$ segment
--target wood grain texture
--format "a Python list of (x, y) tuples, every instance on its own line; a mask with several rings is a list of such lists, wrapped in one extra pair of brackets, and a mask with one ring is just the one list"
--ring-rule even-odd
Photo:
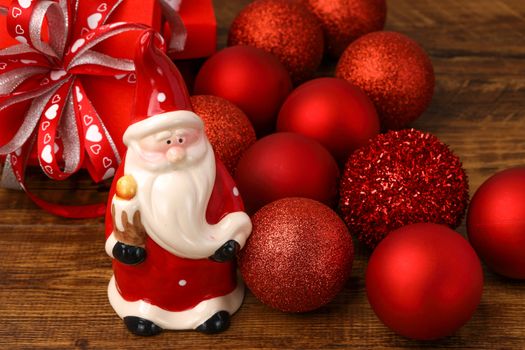
[[(248, 293), (243, 308), (233, 317), (231, 329), (221, 335), (207, 336), (191, 332), (167, 332), (154, 338), (144, 339), (129, 334), (108, 303), (105, 289), (111, 274), (111, 260), (104, 254), (103, 219), (72, 221), (54, 217), (39, 210), (22, 193), (0, 189), (0, 349), (158, 349), (189, 348), (202, 349), (293, 348), (297, 349), (318, 348), (394, 349), (415, 348), (525, 349), (525, 282), (510, 281), (485, 271), (486, 282), (481, 305), (472, 320), (455, 335), (436, 342), (414, 342), (395, 335), (379, 322), (368, 305), (364, 289), (364, 274), (368, 253), (359, 245), (352, 277), (341, 294), (330, 304), (315, 312), (299, 315), (284, 314), (267, 308)], [(523, 164), (525, 159), (525, 2), (521, 0), (390, 0), (387, 29), (402, 32), (417, 40), (431, 55), (437, 78), (437, 88), (431, 107), (413, 126), (434, 133), (460, 155), (468, 172), (472, 193), (495, 171)], [(96, 186), (89, 184), (84, 173), (65, 183), (47, 182), (34, 173), (29, 180), (33, 188), (46, 198), (67, 202), (74, 198), (87, 203), (105, 198), (108, 184)], [(215, 0), (219, 25), (219, 46), (225, 46), (228, 25), (247, 0)], [(325, 62), (321, 74), (329, 75), (333, 70), (334, 62)], [(464, 225), (458, 231), (465, 233)]]

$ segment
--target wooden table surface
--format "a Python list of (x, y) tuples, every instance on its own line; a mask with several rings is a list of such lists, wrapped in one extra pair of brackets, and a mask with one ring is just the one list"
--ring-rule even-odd
[[(190, 332), (165, 332), (157, 337), (145, 339), (130, 335), (109, 305), (105, 289), (111, 274), (111, 263), (104, 251), (104, 225), (102, 219), (72, 221), (51, 216), (38, 209), (20, 192), (0, 190), (0, 349), (78, 349), (289, 348), (412, 348), (435, 347), (485, 349), (525, 349), (525, 282), (510, 281), (485, 271), (486, 280), (482, 302), (472, 320), (455, 335), (436, 342), (416, 342), (397, 336), (382, 325), (371, 311), (365, 295), (364, 280), (367, 252), (358, 246), (352, 278), (333, 302), (317, 311), (298, 315), (279, 313), (261, 304), (248, 292), (242, 309), (233, 317), (231, 328), (223, 334), (211, 336)], [(413, 126), (433, 133), (450, 145), (462, 159), (469, 174), (472, 194), (493, 172), (525, 163), (525, 0), (390, 0), (386, 29), (404, 33), (418, 41), (431, 55), (437, 78), (437, 88), (431, 107)], [(31, 178), (32, 187), (47, 198), (63, 202), (77, 197), (84, 201), (93, 201), (105, 197), (107, 186), (92, 186), (83, 175), (64, 183), (50, 183), (33, 174)], [(224, 46), (228, 27), (235, 14), (248, 1), (216, 0), (220, 46)], [(464, 224), (458, 231), (465, 233)], [(333, 66), (327, 65), (327, 75)]]

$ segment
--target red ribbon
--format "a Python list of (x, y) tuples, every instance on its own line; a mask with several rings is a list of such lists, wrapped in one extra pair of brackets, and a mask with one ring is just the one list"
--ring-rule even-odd
[[(111, 37), (134, 30), (145, 30), (148, 26), (123, 22), (107, 24), (106, 19), (124, 0), (87, 1), (83, 0), (70, 1), (63, 0), (33, 1), (13, 0), (8, 11), (7, 25), (9, 34), (22, 44), (0, 50), (0, 129), (3, 123), (10, 123), (12, 119), (19, 120), (19, 111), (24, 110), (23, 123), (13, 138), (0, 147), (0, 154), (7, 155), (5, 173), (11, 171), (19, 185), (37, 205), (54, 214), (71, 218), (86, 218), (104, 215), (106, 204), (100, 204), (68, 207), (44, 201), (27, 190), (24, 176), (29, 154), (36, 147), (40, 165), (46, 175), (54, 180), (65, 180), (84, 165), (95, 182), (112, 178), (120, 162), (120, 156), (103, 122), (86, 94), (82, 82), (82, 76), (89, 75), (117, 76), (134, 75), (134, 66), (132, 61), (110, 57), (91, 48)], [(45, 16), (48, 24), (49, 39), (44, 41), (41, 34)], [(78, 5), (82, 1), (83, 13), (90, 14), (84, 18), (76, 18)]]

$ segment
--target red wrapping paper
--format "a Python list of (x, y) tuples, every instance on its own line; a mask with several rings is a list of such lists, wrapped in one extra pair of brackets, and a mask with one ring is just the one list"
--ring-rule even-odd
[[(175, 59), (189, 59), (206, 57), (212, 55), (216, 50), (216, 21), (212, 1), (210, 0), (183, 0), (180, 8), (179, 13), (183, 21), (188, 33), (186, 45), (184, 51), (171, 55)], [(169, 28), (165, 27), (165, 37)]]

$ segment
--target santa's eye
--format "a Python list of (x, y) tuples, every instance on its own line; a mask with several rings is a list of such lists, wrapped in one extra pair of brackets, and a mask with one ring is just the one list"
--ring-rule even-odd
[(166, 142), (169, 146), (172, 142), (171, 140), (167, 140)]
[(181, 137), (178, 138), (178, 143), (181, 144), (183, 144), (185, 140), (185, 139)]

